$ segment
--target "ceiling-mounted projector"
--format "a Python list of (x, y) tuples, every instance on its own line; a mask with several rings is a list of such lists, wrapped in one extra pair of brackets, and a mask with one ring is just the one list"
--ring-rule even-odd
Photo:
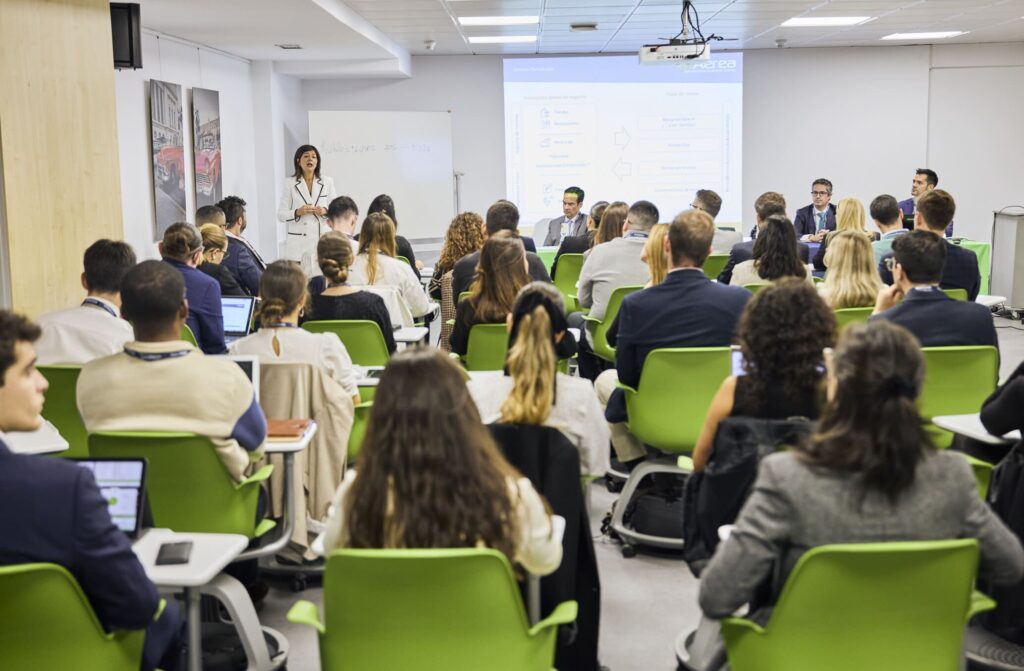
[(639, 64), (656, 64), (699, 59), (704, 60), (711, 58), (711, 46), (707, 41), (693, 41), (679, 42), (667, 44), (646, 45), (642, 46), (639, 52)]

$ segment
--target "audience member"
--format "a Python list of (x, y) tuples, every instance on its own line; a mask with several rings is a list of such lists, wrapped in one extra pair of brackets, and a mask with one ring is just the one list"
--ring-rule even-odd
[[(485, 218), (485, 235), (489, 237), (494, 235), (499, 231), (508, 230), (518, 237), (519, 210), (514, 204), (506, 200), (499, 200), (488, 208)], [(480, 252), (476, 251), (465, 256), (456, 263), (453, 269), (452, 294), (456, 299), (464, 292), (468, 291), (477, 274)], [(523, 242), (526, 250), (531, 280), (550, 282), (551, 280), (544, 262), (530, 248), (531, 238), (520, 238)]]
[(405, 258), (413, 270), (418, 281), (420, 278), (420, 270), (422, 263), (416, 260), (412, 246), (406, 238), (397, 234), (398, 222), (396, 215), (394, 202), (391, 197), (385, 194), (381, 194), (374, 198), (367, 210), (367, 215), (378, 213), (386, 214), (392, 221), (395, 231), (395, 246), (397, 255)]
[(730, 416), (737, 416), (766, 419), (787, 419), (793, 417), (817, 419), (824, 367), (824, 348), (834, 346), (836, 327), (835, 317), (812, 287), (805, 282), (787, 278), (757, 293), (747, 304), (739, 320), (736, 336), (743, 356), (743, 371), (732, 375), (723, 381), (711, 404), (692, 456), (695, 470), (702, 472), (712, 453), (714, 438), (720, 422)]
[(250, 295), (238, 283), (228, 269), (223, 265), (223, 261), (227, 254), (228, 246), (228, 240), (222, 227), (212, 223), (205, 223), (199, 227), (203, 245), (202, 261), (199, 265), (198, 269), (218, 282), (222, 296), (246, 296)]
[(895, 238), (907, 232), (902, 223), (901, 209), (893, 196), (885, 194), (877, 197), (870, 203), (870, 213), (873, 220), (880, 233), (880, 238), (872, 243), (876, 268), (881, 262), (883, 257), (891, 251), (893, 242)]
[[(180, 667), (181, 621), (173, 598), (160, 610), (160, 596), (131, 547), (128, 537), (115, 526), (91, 471), (71, 461), (12, 453), (3, 441), (3, 432), (39, 429), (47, 382), (35, 367), (37, 358), (32, 344), (40, 335), (40, 328), (19, 315), (0, 310), (0, 505), (10, 512), (0, 518), (0, 565), (31, 564), (57, 564), (68, 570), (80, 586), (105, 631), (146, 629), (141, 669), (162, 668), (169, 671)], [(125, 243), (99, 242), (125, 246), (116, 257), (134, 256)]]
[(622, 237), (624, 225), (628, 215), (629, 205), (622, 201), (614, 201), (604, 210), (595, 235), (593, 244), (584, 254), (589, 257), (593, 247), (613, 240)]
[(838, 210), (835, 205), (830, 203), (833, 187), (832, 183), (829, 179), (819, 178), (812, 183), (812, 203), (797, 210), (793, 223), (796, 235), (803, 241), (821, 242), (825, 237), (828, 231), (835, 230), (837, 225), (836, 215)]
[(882, 289), (878, 296), (872, 321), (887, 320), (904, 327), (915, 336), (923, 347), (970, 345), (990, 345), (998, 348), (998, 341), (990, 311), (984, 306), (973, 302), (959, 301), (947, 296), (939, 287), (944, 263), (948, 263), (947, 250), (953, 247), (940, 236), (930, 232), (916, 230), (897, 238), (893, 245), (892, 267), (893, 285)]
[(556, 246), (567, 237), (580, 236), (586, 233), (587, 216), (581, 212), (584, 196), (584, 192), (580, 187), (572, 186), (567, 188), (563, 194), (562, 206), (563, 210), (563, 216), (551, 219), (548, 224), (549, 228), (544, 240), (544, 246)]
[(255, 333), (233, 342), (229, 348), (231, 354), (257, 356), (261, 362), (309, 363), (320, 368), (341, 386), (356, 405), (361, 401), (356, 381), (357, 376), (351, 359), (344, 345), (335, 333), (313, 333), (298, 327), (299, 321), (305, 310), (309, 298), (305, 276), (297, 263), (285, 260), (272, 262), (261, 277), (259, 317), (261, 329)]
[(733, 270), (729, 284), (740, 286), (755, 284), (769, 284), (784, 277), (795, 277), (813, 283), (812, 274), (809, 267), (800, 261), (798, 245), (792, 223), (783, 215), (771, 215), (761, 227), (761, 232), (754, 242), (751, 259), (738, 263)]
[(457, 302), (455, 322), (450, 335), (451, 352), (464, 356), (468, 350), (470, 330), (474, 325), (505, 322), (520, 289), (530, 282), (524, 250), (520, 240), (509, 233), (502, 231), (492, 236), (485, 241), (479, 256), (478, 278), (472, 285), (473, 295)]
[(332, 513), (326, 525), (324, 548), (329, 551), (339, 548), (423, 548), (488, 547), (504, 553), (512, 564), (534, 575), (548, 575), (561, 563), (562, 546), (554, 533), (544, 502), (526, 478), (521, 477), (502, 459), (467, 390), (462, 369), (442, 353), (429, 347), (403, 351), (392, 358), (380, 379), (361, 454), (358, 472), (350, 470), (336, 492)]
[(203, 225), (212, 224), (224, 229), (226, 226), (226, 217), (224, 211), (218, 205), (206, 205), (196, 209), (195, 222), (196, 227), (200, 229)]
[[(786, 216), (786, 204), (782, 195), (775, 192), (765, 192), (758, 197), (754, 204), (756, 220), (756, 229), (761, 229), (768, 218), (773, 215), (779, 215)], [(752, 240), (739, 243), (733, 246), (726, 264), (716, 280), (721, 284), (730, 284), (733, 270), (736, 265), (753, 258), (753, 248), (756, 241)], [(801, 262), (807, 264), (809, 259), (809, 247), (800, 241), (798, 248)]]
[(551, 276), (555, 277), (558, 262), (561, 255), (568, 253), (577, 254), (583, 254), (593, 247), (602, 216), (610, 204), (606, 201), (599, 201), (591, 207), (587, 220), (585, 232), (579, 235), (570, 236), (562, 239), (551, 266)]
[(690, 209), (676, 216), (669, 229), (663, 253), (670, 255), (671, 267), (663, 283), (627, 296), (620, 307), (616, 340), (616, 370), (606, 371), (599, 376), (595, 385), (599, 399), (606, 408), (605, 416), (610, 424), (612, 443), (620, 461), (628, 464), (646, 457), (646, 449), (626, 428), (625, 400), (622, 390), (616, 388), (619, 381), (635, 388), (638, 384), (645, 359), (652, 350), (660, 348), (730, 346), (739, 316), (752, 294), (741, 288), (716, 284), (706, 277), (700, 268), (710, 252), (714, 226), (709, 214)]
[(438, 261), (435, 265), (433, 275), (428, 286), (429, 294), (436, 299), (441, 299), (441, 279), (447, 273), (453, 271), (455, 265), (461, 258), (479, 250), (482, 246), (485, 238), (484, 221), (480, 215), (474, 212), (464, 212), (456, 216), (451, 222), (446, 233)]
[(189, 312), (185, 282), (170, 264), (144, 260), (125, 274), (122, 289), (122, 311), (134, 329), (135, 340), (126, 344), (123, 352), (90, 362), (83, 367), (77, 387), (77, 404), (87, 431), (182, 431), (210, 437), (220, 458), (233, 478), (241, 482), (251, 461), (260, 457), (266, 434), (266, 422), (248, 378), (234, 362), (220, 357), (208, 357), (180, 340), (181, 328)]
[[(916, 207), (918, 199), (926, 193), (935, 189), (938, 183), (938, 177), (935, 171), (925, 168), (920, 168), (916, 170), (912, 183), (911, 198), (899, 202), (899, 206), (903, 215), (908, 217), (916, 214)], [(946, 238), (953, 236), (953, 221), (951, 220), (945, 228), (944, 233)]]
[(326, 288), (312, 296), (312, 320), (365, 320), (377, 323), (389, 352), (393, 353), (397, 350), (392, 324), (385, 302), (379, 295), (349, 285), (348, 276), (354, 257), (351, 245), (340, 232), (330, 232), (321, 237), (317, 247), (317, 256), (321, 271), (326, 282)]
[(829, 269), (822, 287), (822, 296), (832, 309), (867, 307), (873, 306), (882, 287), (876, 268), (871, 244), (867, 237), (855, 231), (837, 231), (831, 239), (829, 250), (825, 260)]
[(121, 304), (120, 291), (124, 275), (136, 262), (135, 252), (127, 243), (103, 239), (92, 244), (84, 253), (81, 283), (88, 295), (80, 306), (43, 314), (38, 321), (43, 333), (35, 347), (39, 365), (64, 364), (82, 364), (93, 359), (120, 351), (125, 343), (133, 338), (130, 325), (120, 317)]
[(844, 198), (839, 203), (836, 215), (836, 229), (827, 233), (821, 243), (813, 259), (814, 270), (823, 271), (827, 269), (826, 256), (830, 242), (839, 232), (852, 231), (867, 236), (871, 239), (877, 239), (877, 234), (868, 233), (865, 228), (865, 212), (862, 204), (857, 198)]
[(224, 212), (226, 221), (225, 232), (228, 239), (228, 251), (223, 262), (241, 287), (251, 296), (258, 296), (260, 275), (267, 265), (255, 248), (243, 235), (247, 227), (246, 202), (238, 196), (227, 196), (217, 204)]
[[(370, 213), (364, 220), (360, 231), (359, 251), (349, 271), (349, 277), (352, 284), (370, 286), (381, 285), (395, 287), (413, 317), (420, 317), (430, 312), (430, 303), (414, 271), (409, 264), (395, 258), (395, 227), (389, 216), (383, 213)], [(396, 315), (391, 315), (392, 324), (397, 323)]]
[(220, 287), (217, 281), (197, 269), (202, 258), (203, 244), (200, 234), (192, 224), (181, 222), (172, 225), (167, 229), (159, 246), (164, 262), (177, 269), (183, 278), (186, 289), (187, 324), (191, 330), (201, 350), (208, 354), (223, 354), (226, 350)]
[[(358, 241), (355, 232), (355, 228), (358, 222), (358, 207), (353, 199), (347, 196), (339, 196), (330, 201), (320, 232), (320, 238), (334, 230), (349, 240), (355, 254), (358, 250)], [(313, 248), (304, 250), (300, 263), (303, 272), (311, 278), (309, 286), (311, 292), (319, 293), (327, 285), (319, 271), (319, 265), (315, 255), (317, 251)]]
[(1021, 411), (1024, 406), (1024, 362), (1022, 362), (1002, 385), (995, 390), (983, 404), (980, 414), (981, 422), (989, 433), (1000, 436), (1015, 430), (1024, 431), (1024, 415)]
[(561, 293), (551, 284), (533, 281), (520, 290), (507, 320), (510, 335), (506, 374), (500, 371), (475, 374), (467, 385), (485, 423), (501, 422), (511, 424), (543, 425), (559, 429), (580, 452), (580, 462), (583, 473), (598, 477), (607, 471), (609, 464), (609, 432), (591, 382), (556, 371), (559, 345), (567, 335), (564, 303)]
[[(962, 288), (968, 292), (968, 300), (974, 301), (979, 294), (981, 281), (977, 257), (973, 251), (946, 241), (946, 261), (940, 284), (941, 288), (946, 289)], [(918, 197), (916, 204), (915, 221), (915, 230), (919, 230), (929, 232), (941, 238), (946, 227), (950, 225), (955, 214), (956, 206), (953, 197), (944, 190), (932, 189)], [(884, 283), (893, 284), (893, 278), (885, 260), (890, 258), (888, 254), (879, 266), (879, 272)]]
[[(705, 189), (701, 189), (696, 192), (691, 208), (706, 212), (714, 221), (717, 217), (722, 205), (722, 199), (716, 192)], [(742, 232), (728, 228), (716, 227), (712, 244), (712, 254), (728, 254), (735, 244), (742, 242)]]
[(642, 253), (641, 260), (647, 263), (650, 275), (650, 279), (644, 288), (660, 284), (664, 281), (668, 271), (668, 260), (663, 252), (665, 240), (668, 234), (669, 225), (660, 223), (652, 227)]

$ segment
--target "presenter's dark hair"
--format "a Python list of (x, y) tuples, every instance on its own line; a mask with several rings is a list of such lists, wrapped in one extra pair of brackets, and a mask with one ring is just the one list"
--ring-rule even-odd
[(708, 213), (713, 219), (717, 217), (721, 209), (722, 203), (721, 197), (714, 191), (706, 189), (699, 189), (695, 195), (695, 201), (700, 204), (702, 210)]
[(217, 205), (224, 212), (227, 227), (233, 226), (245, 213), (246, 201), (237, 196), (231, 195), (221, 200)]
[(914, 230), (899, 236), (893, 241), (893, 253), (895, 262), (899, 264), (910, 282), (938, 284), (941, 280), (947, 253), (947, 244), (943, 238), (926, 231)]
[(825, 178), (817, 178), (812, 184), (812, 188), (817, 185), (825, 186), (830, 196), (833, 190), (833, 185), (831, 181)]
[(766, 221), (771, 215), (786, 215), (786, 203), (784, 198), (780, 193), (774, 192), (765, 192), (756, 199), (754, 206), (756, 214), (761, 221)]
[(395, 205), (393, 200), (388, 194), (381, 194), (374, 198), (367, 210), (367, 215), (371, 214), (380, 213), (386, 214), (391, 220), (397, 231), (398, 223), (395, 212)]
[(785, 215), (772, 215), (767, 219), (754, 244), (752, 253), (758, 275), (765, 280), (772, 281), (785, 277), (806, 278), (807, 270), (800, 259), (797, 240), (792, 222)]
[(487, 211), (485, 221), (485, 227), (489, 236), (494, 234), (499, 231), (504, 230), (517, 232), (520, 215), (518, 209), (515, 204), (507, 200), (500, 200), (491, 205)]
[(39, 326), (22, 315), (5, 310), (0, 310), (0, 388), (4, 383), (7, 370), (16, 362), (16, 356), (15, 351), (17, 342), (34, 342), (41, 336), (41, 330)]
[(219, 224), (219, 218), (224, 216), (226, 222), (226, 214), (221, 208), (216, 205), (206, 205), (199, 208), (196, 212), (195, 219), (195, 223), (197, 227), (210, 223)]
[(173, 224), (166, 230), (160, 247), (161, 253), (164, 258), (184, 263), (188, 261), (195, 253), (203, 248), (202, 236), (193, 224), (186, 222), (178, 222)]
[(181, 274), (175, 267), (160, 261), (148, 260), (140, 263), (129, 270), (124, 276), (121, 291), (122, 306), (121, 310), (124, 317), (134, 325), (158, 325), (170, 323), (176, 318), (185, 298), (185, 284)]
[(673, 266), (679, 267), (687, 260), (693, 265), (699, 267), (703, 264), (710, 252), (714, 231), (714, 222), (708, 213), (698, 210), (687, 210), (677, 215), (669, 226), (668, 235)]
[(322, 160), (319, 151), (315, 146), (308, 144), (299, 146), (295, 153), (293, 160), (294, 172), (293, 177), (297, 179), (302, 177), (304, 173), (300, 163), (301, 156), (308, 151), (316, 152), (317, 162), (314, 172), (314, 177), (319, 178), (321, 169)]
[(359, 212), (358, 207), (353, 199), (347, 196), (339, 196), (331, 201), (328, 207), (327, 216), (328, 219), (336, 219), (346, 215), (351, 212), (358, 216)]
[(938, 182), (938, 176), (936, 172), (930, 169), (924, 168), (918, 168), (915, 173), (917, 175), (924, 175), (926, 178), (926, 183), (932, 186), (937, 186)]
[(584, 202), (584, 191), (580, 187), (576, 186), (571, 186), (565, 189), (564, 193), (569, 194), (574, 194), (577, 198), (577, 204), (580, 205)]
[(871, 203), (869, 209), (872, 219), (887, 225), (897, 223), (903, 215), (895, 196), (884, 194), (876, 197)]
[(83, 264), (86, 283), (90, 291), (109, 293), (115, 293), (120, 291), (124, 274), (137, 263), (136, 256), (131, 246), (124, 242), (101, 239), (91, 245), (84, 253)]
[(917, 209), (930, 231), (943, 232), (953, 220), (956, 210), (956, 205), (952, 196), (945, 190), (933, 189), (919, 196), (917, 202)]
[(660, 214), (658, 208), (651, 202), (644, 200), (639, 200), (631, 205), (628, 212), (628, 216), (631, 226), (631, 230), (648, 231), (659, 221)]

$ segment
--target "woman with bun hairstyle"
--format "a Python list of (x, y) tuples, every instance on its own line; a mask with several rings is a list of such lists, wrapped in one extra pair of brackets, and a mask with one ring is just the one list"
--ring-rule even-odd
[(316, 147), (306, 144), (297, 148), (293, 160), (294, 174), (285, 179), (277, 214), (278, 220), (286, 225), (286, 233), (284, 257), (289, 260), (300, 262), (304, 254), (313, 251), (321, 235), (327, 231), (326, 218), (328, 206), (337, 196), (332, 178), (321, 175), (321, 157)]
[(198, 267), (199, 270), (218, 281), (222, 296), (247, 296), (248, 294), (240, 285), (228, 269), (221, 264), (227, 253), (228, 243), (223, 227), (214, 223), (208, 223), (198, 227), (203, 243), (202, 261)]
[(349, 285), (349, 270), (354, 258), (351, 243), (342, 233), (332, 232), (321, 237), (316, 251), (320, 268), (327, 285), (326, 289), (312, 298), (312, 320), (367, 320), (376, 322), (380, 328), (389, 352), (395, 353), (396, 344), (389, 314), (384, 300), (376, 294)]
[(173, 266), (182, 274), (185, 284), (189, 313), (185, 323), (192, 332), (200, 349), (207, 354), (222, 354), (226, 351), (220, 286), (217, 281), (198, 269), (203, 257), (203, 239), (193, 223), (179, 222), (168, 227), (159, 246), (163, 261)]

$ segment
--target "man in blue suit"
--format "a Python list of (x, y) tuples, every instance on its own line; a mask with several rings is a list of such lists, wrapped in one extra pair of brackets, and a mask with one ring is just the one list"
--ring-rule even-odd
[(228, 251), (222, 262), (246, 292), (252, 296), (259, 296), (259, 281), (267, 265), (252, 244), (246, 239), (242, 235), (247, 226), (245, 201), (238, 196), (228, 196), (217, 204), (224, 211), (226, 224), (225, 231), (228, 241)]
[(798, 240), (820, 242), (828, 231), (835, 230), (836, 226), (836, 206), (830, 203), (833, 187), (829, 179), (819, 178), (812, 183), (812, 203), (797, 210), (793, 223)]
[[(180, 666), (181, 621), (173, 600), (160, 612), (160, 596), (133, 552), (126, 536), (114, 524), (91, 472), (72, 462), (44, 457), (13, 454), (0, 438), (0, 508), (7, 512), (0, 517), (0, 565), (31, 563), (53, 563), (63, 566), (75, 577), (105, 629), (146, 629), (142, 669), (159, 667), (169, 671)], [(0, 431), (28, 431), (38, 428), (47, 382), (36, 369), (33, 343), (40, 335), (39, 327), (19, 315), (0, 310)]]
[[(918, 168), (912, 181), (912, 185), (911, 198), (903, 200), (898, 203), (904, 217), (909, 217), (914, 215), (916, 211), (916, 204), (919, 197), (936, 188), (938, 183), (938, 177), (936, 172), (927, 168)], [(952, 237), (954, 225), (951, 220), (945, 230), (945, 237)]]
[(893, 243), (893, 285), (884, 289), (879, 293), (872, 320), (884, 319), (904, 327), (917, 337), (923, 347), (989, 345), (998, 348), (998, 341), (991, 313), (987, 308), (974, 302), (958, 301), (947, 296), (939, 287), (944, 264), (948, 263), (947, 250), (952, 246), (935, 233), (915, 230), (896, 238)]
[(624, 423), (627, 419), (624, 394), (615, 384), (619, 381), (633, 387), (637, 387), (646, 357), (654, 349), (676, 347), (710, 347), (731, 345), (738, 318), (751, 295), (746, 289), (714, 283), (704, 275), (701, 267), (710, 252), (714, 233), (714, 222), (706, 212), (690, 210), (679, 214), (669, 227), (664, 249), (670, 269), (663, 283), (627, 296), (620, 307), (616, 340), (616, 370), (605, 371), (597, 379), (595, 386), (600, 401), (606, 408), (606, 418), (610, 425), (613, 445), (620, 461), (627, 465), (646, 457), (646, 449), (628, 430)]

